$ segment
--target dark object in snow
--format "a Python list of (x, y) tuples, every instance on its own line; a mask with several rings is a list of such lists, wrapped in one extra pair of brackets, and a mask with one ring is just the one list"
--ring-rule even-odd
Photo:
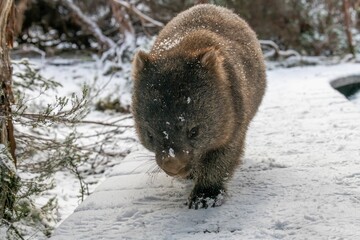
[(349, 76), (343, 77), (334, 80), (330, 83), (333, 88), (337, 90), (348, 98), (360, 91), (360, 75), (351, 75)]
[(180, 14), (167, 24), (160, 33), (149, 54), (139, 50), (134, 59), (133, 66), (134, 92), (132, 108), (138, 135), (143, 145), (151, 151), (156, 152), (156, 163), (170, 176), (194, 179), (195, 185), (188, 202), (189, 208), (208, 207), (209, 199), (213, 199), (211, 206), (221, 205), (226, 182), (232, 176), (237, 165), (241, 162), (240, 158), (243, 153), (246, 133), (249, 123), (254, 116), (263, 97), (266, 85), (265, 67), (259, 42), (247, 23), (225, 8), (205, 4), (196, 6)]

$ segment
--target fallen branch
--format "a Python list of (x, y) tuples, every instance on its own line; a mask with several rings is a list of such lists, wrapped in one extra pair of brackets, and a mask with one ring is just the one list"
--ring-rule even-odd
[(266, 58), (269, 58), (274, 57), (275, 59), (279, 59), (280, 57), (284, 57), (286, 58), (292, 56), (301, 57), (301, 56), (297, 51), (293, 50), (285, 50), (287, 51), (280, 50), (279, 46), (274, 42), (270, 40), (261, 40), (259, 41), (261, 45), (269, 47), (273, 49), (273, 51), (264, 54), (265, 59)]
[(16, 55), (20, 55), (20, 56), (32, 53), (37, 54), (41, 56), (42, 63), (44, 63), (45, 62), (46, 52), (40, 49), (34, 45), (24, 45), (26, 44), (22, 45), (17, 49), (12, 51), (13, 54)]

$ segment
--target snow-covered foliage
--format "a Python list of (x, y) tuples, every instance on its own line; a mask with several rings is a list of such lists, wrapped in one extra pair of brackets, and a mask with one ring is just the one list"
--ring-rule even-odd
[[(117, 43), (126, 42), (130, 39), (146, 35), (156, 35), (162, 25), (183, 10), (194, 5), (197, 1), (191, 0), (176, 2), (167, 0), (157, 1), (139, 1), (135, 0), (127, 1), (89, 1), (79, 0), (47, 1), (33, 0), (34, 4), (28, 6), (25, 16), (23, 29), (18, 40), (19, 43), (34, 44), (43, 50), (51, 54), (68, 49), (85, 49), (100, 50), (103, 44), (111, 48)], [(209, 3), (225, 6), (233, 10), (249, 22), (261, 39), (274, 41), (283, 49), (294, 49), (303, 54), (318, 55), (331, 55), (344, 54), (348, 52), (347, 39), (345, 32), (343, 12), (343, 1), (333, 0), (302, 1), (294, 0), (277, 1), (273, 0), (266, 1), (259, 4), (253, 1), (241, 0), (210, 0)], [(358, 46), (360, 41), (359, 26), (359, 11), (357, 1), (348, 1), (350, 5), (351, 31), (353, 35), (354, 46)], [(116, 19), (116, 14), (121, 17)]]
[(7, 150), (5, 145), (4, 144), (0, 144), (0, 164), (1, 166), (6, 168), (13, 173), (16, 173), (16, 166), (15, 168), (14, 163), (11, 156)]
[(14, 91), (17, 97), (17, 103), (14, 107), (15, 137), (17, 141), (18, 167), (17, 172), (21, 179), (21, 187), (17, 197), (15, 212), (19, 213), (12, 223), (6, 227), (9, 236), (31, 236), (42, 239), (45, 235), (49, 235), (56, 224), (70, 214), (73, 210), (94, 188), (106, 175), (111, 166), (118, 164), (123, 157), (129, 152), (135, 142), (132, 124), (131, 116), (109, 111), (102, 112), (94, 110), (96, 102), (113, 94), (118, 96), (128, 94), (122, 100), (130, 104), (130, 94), (129, 79), (125, 79), (121, 73), (105, 76), (97, 61), (74, 59), (45, 59), (31, 59), (32, 66), (23, 60), (14, 62)]

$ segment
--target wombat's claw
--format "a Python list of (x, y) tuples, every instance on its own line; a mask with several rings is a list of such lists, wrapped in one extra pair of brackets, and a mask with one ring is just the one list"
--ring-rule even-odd
[[(205, 208), (205, 209), (209, 207), (209, 205), (207, 201), (208, 200), (201, 197), (197, 198), (194, 198), (188, 201), (188, 205), (189, 209), (196, 209), (196, 210), (200, 208)], [(213, 207), (215, 206), (210, 206)]]
[(188, 201), (187, 204), (189, 208), (190, 209), (194, 209), (196, 210), (200, 208), (204, 208), (206, 209), (209, 207), (217, 207), (222, 205), (224, 201), (224, 191), (221, 191), (218, 195), (209, 197), (205, 197), (205, 194), (201, 194), (200, 196), (191, 197)]

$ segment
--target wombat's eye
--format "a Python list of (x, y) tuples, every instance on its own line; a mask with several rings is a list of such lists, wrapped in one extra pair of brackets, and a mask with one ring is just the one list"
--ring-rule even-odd
[(153, 135), (148, 131), (147, 132), (147, 136), (151, 141), (153, 139)]
[(197, 126), (195, 127), (194, 127), (190, 130), (188, 131), (187, 136), (189, 139), (193, 139), (198, 136), (199, 132), (199, 127)]

